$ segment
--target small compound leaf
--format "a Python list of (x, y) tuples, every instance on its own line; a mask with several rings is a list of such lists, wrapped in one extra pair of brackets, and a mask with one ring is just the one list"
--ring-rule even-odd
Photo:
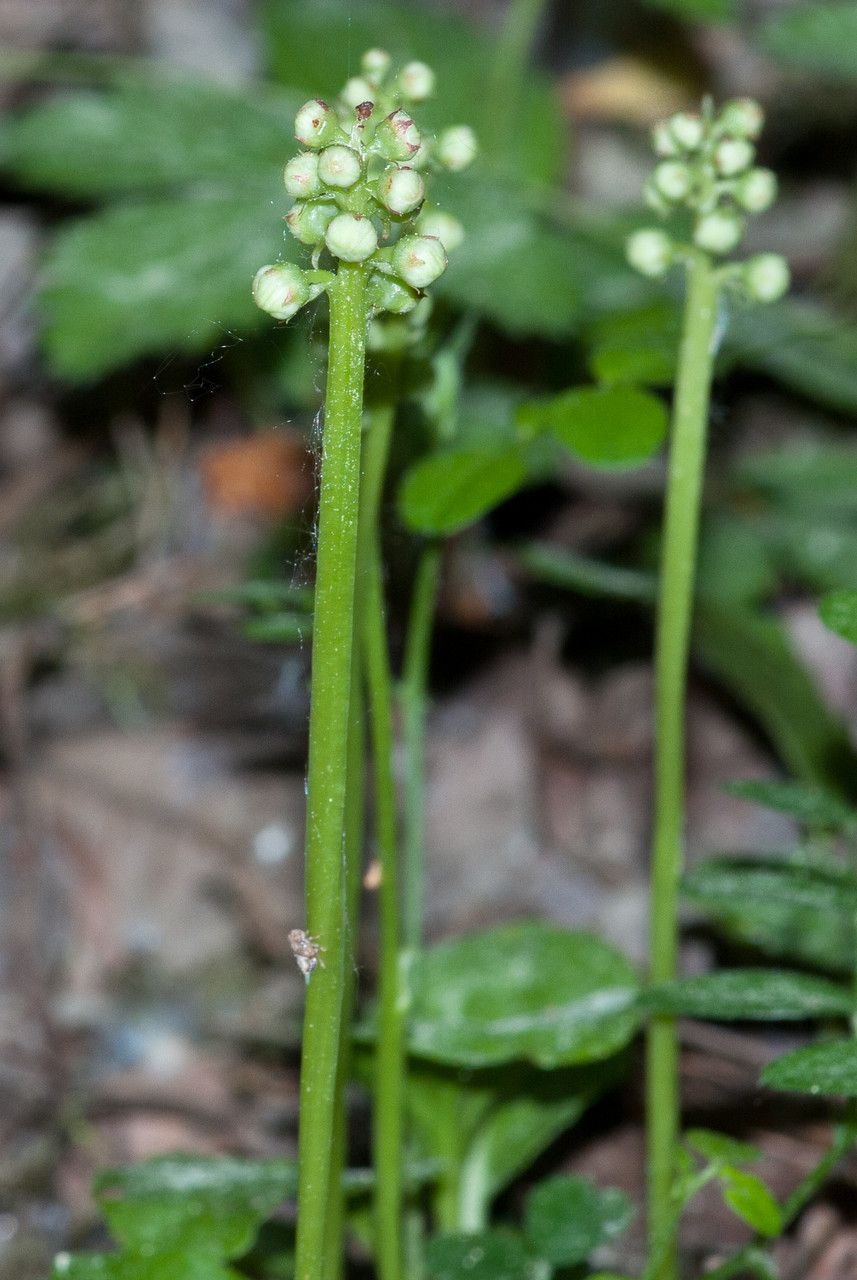
[(798, 782), (763, 779), (733, 781), (726, 784), (726, 790), (731, 794), (792, 817), (806, 826), (831, 828), (836, 830), (850, 827), (857, 819), (857, 813), (834, 794), (821, 786)]
[(635, 388), (616, 386), (599, 388), (580, 388), (567, 391), (548, 401), (530, 402), (519, 409), (519, 420), (523, 426), (535, 431), (551, 433), (566, 447), (589, 464), (608, 468), (632, 466), (647, 460), (660, 448), (666, 436), (668, 421), (665, 405), (657, 396)]
[(775, 1060), (763, 1070), (760, 1081), (769, 1088), (783, 1091), (857, 1098), (857, 1043), (853, 1040), (835, 1040), (804, 1047)]
[(736, 1215), (759, 1234), (769, 1237), (778, 1235), (783, 1228), (782, 1210), (766, 1185), (752, 1173), (736, 1168), (727, 1168), (720, 1173), (724, 1201)]
[(571, 1266), (586, 1261), (595, 1249), (619, 1235), (628, 1225), (633, 1215), (632, 1203), (623, 1192), (614, 1188), (603, 1191), (583, 1177), (559, 1175), (541, 1182), (528, 1195), (524, 1215), (524, 1231), (532, 1251), (555, 1266)]
[(849, 989), (817, 976), (782, 970), (737, 969), (725, 970), (665, 983), (643, 994), (642, 1001), (647, 1009), (654, 1013), (724, 1021), (733, 1020), (798, 1020), (850, 1015), (852, 1001)]
[(399, 504), (403, 520), (413, 529), (426, 534), (448, 534), (463, 528), (486, 514), (517, 491), (526, 482), (527, 470), (521, 450), (515, 446), (503, 450), (487, 449), (457, 450), (434, 454), (420, 461), (407, 472), (400, 491)]
[(442, 943), (424, 952), (415, 971), (410, 1029), (410, 1052), (430, 1060), (471, 1067), (489, 1066), (522, 1058), (543, 1067), (582, 1064), (614, 1055), (629, 1042), (639, 1023), (637, 975), (625, 957), (597, 937), (534, 921), (503, 926)]
[(819, 614), (823, 623), (830, 630), (853, 644), (857, 644), (857, 590), (839, 590), (831, 593), (824, 597), (819, 607)]
[(751, 1144), (737, 1140), (727, 1135), (711, 1130), (697, 1128), (686, 1131), (683, 1135), (683, 1142), (712, 1164), (718, 1165), (725, 1163), (738, 1166), (757, 1162), (762, 1156), (761, 1150)]
[(429, 1241), (426, 1253), (426, 1272), (429, 1280), (529, 1280), (531, 1262), (519, 1236), (509, 1231), (493, 1230), (474, 1234), (457, 1233), (436, 1236)]

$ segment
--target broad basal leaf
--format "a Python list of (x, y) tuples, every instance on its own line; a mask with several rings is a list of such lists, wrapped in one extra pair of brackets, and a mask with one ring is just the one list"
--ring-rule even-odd
[(724, 970), (663, 984), (645, 993), (642, 999), (645, 1007), (653, 1012), (716, 1020), (782, 1020), (849, 1016), (852, 1002), (849, 989), (812, 975), (776, 970), (750, 969)]
[(857, 644), (857, 590), (841, 590), (829, 594), (821, 602), (818, 613), (827, 628), (853, 644)]
[(416, 464), (407, 472), (401, 487), (399, 499), (400, 512), (405, 523), (417, 531), (432, 534), (449, 534), (480, 518), (519, 489), (527, 479), (527, 468), (523, 452), (518, 446), (498, 450), (490, 447), (481, 449), (455, 450), (430, 455)]
[(857, 1098), (857, 1041), (849, 1039), (831, 1041), (801, 1048), (774, 1061), (765, 1068), (761, 1076), (761, 1082), (772, 1089), (816, 1095), (834, 1095)]
[(580, 388), (567, 391), (550, 400), (528, 403), (519, 409), (519, 420), (526, 429), (553, 434), (563, 445), (585, 461), (597, 466), (609, 468), (631, 466), (646, 460), (661, 447), (666, 435), (668, 420), (665, 406), (659, 398), (639, 389), (617, 386), (600, 388)]
[(624, 1192), (615, 1188), (601, 1190), (588, 1180), (579, 1176), (559, 1175), (542, 1181), (528, 1194), (524, 1214), (524, 1231), (532, 1251), (555, 1266), (571, 1266), (585, 1262), (596, 1249), (614, 1239), (624, 1231), (633, 1217), (633, 1206)]
[(416, 1055), (436, 1061), (476, 1067), (523, 1059), (544, 1067), (589, 1062), (610, 1056), (626, 1045), (637, 1027), (637, 980), (633, 968), (623, 956), (596, 937), (540, 923), (518, 923), (439, 944), (425, 952), (416, 971), (410, 1031), (410, 1049)]

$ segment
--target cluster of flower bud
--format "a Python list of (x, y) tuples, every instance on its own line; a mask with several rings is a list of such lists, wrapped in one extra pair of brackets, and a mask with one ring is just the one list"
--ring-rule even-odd
[[(760, 106), (752, 99), (737, 99), (726, 103), (717, 113), (707, 101), (700, 113), (680, 112), (655, 127), (652, 145), (659, 159), (643, 190), (646, 203), (663, 217), (682, 209), (692, 217), (692, 241), (695, 248), (717, 257), (730, 253), (738, 247), (745, 233), (746, 215), (763, 212), (774, 202), (777, 192), (776, 178), (771, 170), (755, 165), (755, 144), (765, 120)], [(790, 280), (786, 262), (780, 256), (764, 253), (738, 267), (730, 266), (724, 278), (744, 289), (752, 300), (773, 301), (785, 294)], [(634, 233), (627, 242), (628, 259), (635, 268), (652, 278), (663, 275), (672, 264), (687, 257), (688, 248), (661, 230), (651, 228)]]
[(371, 48), (362, 57), (360, 74), (349, 79), (333, 105), (314, 98), (298, 110), (294, 135), (304, 149), (285, 164), (284, 186), (295, 201), (285, 220), (290, 233), (311, 250), (313, 271), (303, 273), (303, 287), (298, 285), (299, 270), (283, 263), (261, 268), (252, 291), (258, 305), (279, 319), (287, 319), (325, 286), (314, 287), (324, 274), (316, 269), (325, 251), (338, 261), (370, 266), (370, 299), (373, 310), (403, 314), (415, 307), (423, 291), (445, 271), (448, 253), (460, 244), (464, 233), (460, 223), (451, 215), (426, 205), (426, 175), (433, 167), (458, 172), (472, 163), (478, 149), (473, 131), (467, 125), (451, 126), (432, 138), (419, 129), (411, 114), (411, 106), (433, 95), (435, 75), (426, 64), (413, 61), (394, 73), (389, 53)]

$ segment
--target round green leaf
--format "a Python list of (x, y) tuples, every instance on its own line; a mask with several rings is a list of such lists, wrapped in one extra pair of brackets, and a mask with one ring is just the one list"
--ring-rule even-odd
[(477, 520), (518, 490), (525, 482), (527, 471), (520, 449), (514, 446), (503, 450), (479, 449), (452, 451), (432, 455), (416, 464), (406, 475), (400, 491), (400, 510), (403, 520), (412, 528), (425, 534), (450, 534)]
[(413, 1054), (436, 1061), (478, 1067), (524, 1058), (544, 1067), (593, 1061), (610, 1056), (628, 1044), (639, 1023), (637, 976), (627, 959), (597, 937), (536, 922), (511, 924), (440, 944), (423, 954), (414, 976), (410, 1047)]
[(782, 1229), (782, 1213), (779, 1205), (766, 1185), (755, 1175), (739, 1169), (728, 1169), (721, 1175), (724, 1200), (734, 1213), (755, 1231), (765, 1236), (776, 1236)]
[(562, 444), (585, 461), (597, 466), (610, 468), (632, 466), (651, 458), (666, 438), (668, 420), (665, 406), (659, 398), (642, 390), (621, 386), (598, 388), (579, 388), (564, 392), (550, 401), (530, 403), (520, 408), (519, 417), (522, 424), (532, 429), (553, 434)]
[(850, 1040), (836, 1040), (801, 1048), (770, 1063), (762, 1072), (761, 1082), (772, 1089), (816, 1095), (830, 1095), (857, 1097), (857, 1042)]
[(643, 1003), (651, 1012), (717, 1020), (783, 1020), (850, 1015), (851, 997), (847, 988), (813, 975), (772, 969), (734, 969), (665, 983), (644, 994)]
[(530, 1273), (530, 1261), (519, 1238), (511, 1233), (497, 1230), (473, 1234), (460, 1233), (437, 1236), (430, 1240), (426, 1253), (426, 1269), (429, 1280), (528, 1280)]
[(539, 1184), (528, 1197), (524, 1217), (524, 1230), (532, 1250), (555, 1266), (569, 1266), (586, 1261), (596, 1248), (619, 1235), (629, 1223), (633, 1212), (628, 1196), (613, 1187), (602, 1191), (586, 1179), (578, 1176), (558, 1175)]
[(823, 598), (819, 607), (819, 615), (827, 628), (853, 644), (857, 644), (857, 590), (840, 590), (829, 594)]

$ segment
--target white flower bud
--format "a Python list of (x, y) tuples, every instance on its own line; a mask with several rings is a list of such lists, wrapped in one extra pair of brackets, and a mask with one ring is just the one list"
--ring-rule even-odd
[(318, 246), (323, 242), (327, 226), (338, 213), (338, 207), (330, 201), (311, 201), (296, 203), (288, 213), (285, 220), (290, 233), (302, 243), (312, 246)]
[(389, 170), (383, 175), (378, 184), (378, 192), (380, 200), (391, 213), (401, 216), (412, 212), (421, 205), (425, 197), (425, 184), (421, 176), (414, 168), (401, 167)]
[(419, 131), (410, 116), (404, 110), (398, 109), (383, 119), (376, 128), (374, 141), (386, 159), (397, 161), (409, 160), (419, 151), (421, 143)]
[(668, 121), (663, 121), (654, 126), (652, 133), (652, 140), (653, 148), (656, 154), (663, 157), (675, 157), (679, 152), (679, 147), (673, 135)]
[(753, 140), (759, 136), (764, 123), (764, 114), (761, 107), (755, 100), (748, 98), (741, 98), (726, 103), (719, 114), (718, 124), (722, 131), (735, 137)]
[(289, 320), (310, 298), (310, 289), (306, 282), (303, 271), (290, 263), (268, 264), (260, 268), (255, 275), (252, 286), (253, 299), (258, 307), (278, 320)]
[(452, 252), (461, 245), (465, 236), (465, 229), (459, 220), (450, 214), (438, 209), (433, 209), (421, 213), (417, 221), (417, 228), (420, 234), (439, 239), (447, 253)]
[(329, 223), (324, 238), (328, 248), (333, 255), (347, 262), (360, 262), (370, 257), (377, 247), (378, 241), (376, 230), (371, 220), (361, 215), (349, 213), (341, 213)]
[(325, 185), (336, 188), (345, 189), (352, 187), (361, 177), (362, 167), (359, 154), (351, 148), (343, 145), (334, 145), (322, 151), (318, 160), (318, 176)]
[(368, 101), (374, 102), (376, 97), (376, 88), (364, 77), (354, 76), (347, 81), (340, 94), (340, 99), (347, 107), (354, 109)]
[(674, 251), (673, 243), (667, 234), (658, 229), (642, 229), (629, 236), (626, 242), (626, 255), (629, 263), (644, 275), (652, 277), (658, 277), (664, 274), (672, 264)]
[(678, 161), (664, 161), (656, 166), (653, 175), (653, 182), (656, 189), (662, 196), (671, 201), (681, 201), (690, 193), (692, 182), (691, 172), (687, 165)]
[(476, 137), (472, 129), (466, 125), (448, 127), (439, 134), (436, 142), (435, 155), (442, 166), (455, 173), (468, 167), (475, 159), (478, 149)]
[(777, 197), (777, 178), (771, 170), (763, 168), (753, 168), (740, 179), (735, 189), (734, 195), (741, 207), (752, 213), (760, 213), (769, 208)]
[(399, 73), (397, 79), (398, 85), (404, 97), (413, 102), (421, 102), (433, 95), (435, 84), (435, 75), (432, 69), (424, 63), (419, 61), (414, 61), (406, 65)]
[(752, 300), (765, 303), (777, 301), (787, 292), (790, 281), (790, 274), (787, 262), (781, 255), (768, 253), (758, 255), (750, 259), (744, 264), (743, 277), (744, 288)]
[(684, 112), (673, 115), (668, 122), (668, 128), (675, 142), (681, 149), (692, 151), (698, 149), (704, 139), (705, 129), (701, 118), (696, 114)]
[(755, 150), (751, 143), (742, 138), (731, 138), (722, 140), (717, 146), (714, 153), (715, 166), (720, 174), (727, 177), (732, 177), (745, 171), (753, 162)]
[(410, 235), (402, 238), (395, 246), (392, 259), (394, 268), (401, 278), (415, 289), (423, 289), (432, 283), (443, 274), (447, 266), (447, 254), (440, 240), (434, 237), (419, 235)]
[(379, 272), (374, 272), (369, 283), (369, 300), (372, 310), (402, 315), (406, 314), (414, 309), (419, 299), (418, 293), (412, 287)]
[(335, 113), (329, 105), (320, 99), (313, 99), (304, 104), (297, 113), (295, 120), (295, 137), (301, 145), (316, 150), (333, 141), (339, 132), (339, 124)]
[(286, 165), (284, 171), (284, 182), (286, 190), (293, 197), (303, 199), (317, 195), (321, 188), (318, 171), (319, 165), (319, 158), (316, 152), (303, 152), (292, 158)]
[(743, 223), (741, 218), (730, 210), (724, 209), (714, 211), (701, 217), (697, 223), (694, 233), (694, 242), (701, 248), (715, 254), (726, 254), (737, 246), (743, 234)]
[(381, 48), (373, 48), (364, 52), (361, 59), (361, 69), (364, 74), (373, 84), (377, 84), (386, 75), (391, 63), (391, 55)]

